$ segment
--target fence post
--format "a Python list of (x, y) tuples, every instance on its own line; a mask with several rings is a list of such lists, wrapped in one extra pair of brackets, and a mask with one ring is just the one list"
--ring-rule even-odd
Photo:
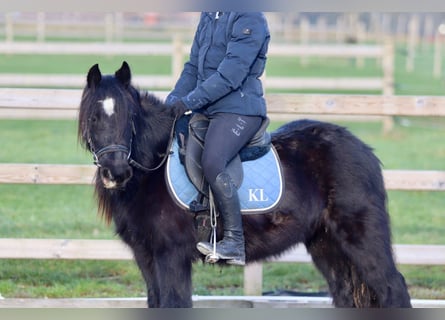
[(112, 42), (113, 40), (113, 14), (111, 13), (107, 13), (105, 16), (105, 41), (108, 42)]
[[(390, 37), (388, 36), (385, 41), (384, 46), (383, 61), (382, 65), (383, 69), (383, 95), (388, 96), (394, 95), (394, 44)], [(394, 126), (394, 120), (392, 116), (384, 116), (383, 121), (383, 132), (386, 133), (390, 132)]]
[[(357, 21), (355, 25), (356, 31), (357, 44), (358, 43), (365, 43), (366, 39), (366, 28), (363, 22), (359, 21)], [(365, 64), (365, 58), (361, 57), (357, 57), (356, 60), (356, 64), (358, 68), (363, 68)]]
[(320, 16), (317, 20), (316, 24), (316, 28), (318, 35), (318, 41), (322, 43), (324, 43), (327, 41), (328, 37), (328, 30), (326, 18), (322, 16)]
[(45, 12), (38, 12), (37, 15), (37, 24), (36, 28), (37, 34), (37, 40), (38, 42), (42, 42), (45, 41), (45, 35), (46, 21), (46, 17)]
[(436, 32), (434, 42), (434, 57), (433, 72), (434, 78), (438, 79), (441, 77), (442, 73), (442, 46), (441, 39), (442, 35), (440, 32)]
[(250, 295), (255, 296), (262, 295), (262, 284), (263, 274), (262, 263), (253, 263), (245, 266), (244, 269), (244, 295)]
[(283, 36), (286, 42), (292, 42), (294, 37), (294, 26), (293, 21), (295, 16), (294, 13), (289, 12), (284, 16), (283, 27)]
[(343, 43), (345, 39), (345, 20), (343, 15), (339, 15), (336, 20), (335, 31), (335, 41), (338, 43)]
[(123, 41), (124, 35), (124, 24), (125, 26), (123, 14), (122, 12), (117, 12), (114, 14), (115, 20), (115, 31), (114, 29), (115, 40), (120, 42)]
[(14, 38), (13, 24), (13, 20), (12, 13), (6, 13), (5, 16), (5, 26), (6, 42), (12, 42)]
[[(310, 24), (307, 18), (303, 16), (300, 21), (300, 42), (304, 45), (308, 44), (309, 40), (310, 26)], [(300, 57), (300, 61), (301, 65), (305, 66), (307, 65), (309, 60), (307, 55)]]
[(414, 65), (415, 53), (418, 42), (419, 28), (419, 19), (417, 15), (414, 15), (411, 19), (408, 26), (408, 34), (407, 49), (406, 70), (411, 73), (414, 69)]
[(183, 46), (181, 38), (181, 36), (177, 34), (173, 37), (173, 42), (172, 63), (172, 76), (175, 82), (178, 79), (182, 71), (183, 65)]
[(382, 65), (383, 69), (383, 95), (394, 95), (394, 45), (392, 39), (388, 36), (384, 44), (383, 61)]

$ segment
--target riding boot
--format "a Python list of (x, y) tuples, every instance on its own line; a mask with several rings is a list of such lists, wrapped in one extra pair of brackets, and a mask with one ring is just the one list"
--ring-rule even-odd
[[(236, 265), (245, 265), (245, 247), (239, 199), (237, 189), (230, 176), (226, 172), (222, 172), (216, 177), (215, 181), (211, 186), (212, 191), (217, 209), (218, 209), (222, 219), (224, 233), (223, 239), (216, 244), (216, 254), (219, 259), (226, 260), (226, 263)], [(213, 253), (213, 245), (209, 242), (198, 242), (197, 249), (206, 256)]]

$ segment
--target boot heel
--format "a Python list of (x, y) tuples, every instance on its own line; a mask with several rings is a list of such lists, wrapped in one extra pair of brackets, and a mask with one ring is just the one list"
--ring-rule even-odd
[(225, 261), (227, 264), (232, 265), (240, 266), (244, 266), (246, 265), (245, 260), (246, 259), (242, 259), (238, 258), (236, 259), (230, 259)]

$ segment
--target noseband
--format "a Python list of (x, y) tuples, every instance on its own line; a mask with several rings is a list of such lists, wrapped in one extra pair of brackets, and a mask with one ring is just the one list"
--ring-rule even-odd
[[(105, 154), (110, 153), (118, 152), (122, 152), (127, 155), (127, 161), (130, 159), (131, 155), (131, 149), (123, 145), (112, 144), (104, 147), (99, 150), (96, 152), (92, 146), (91, 138), (90, 140), (89, 138), (90, 150), (93, 155), (93, 163), (98, 167), (103, 167), (100, 163), (100, 157)], [(131, 148), (131, 143), (130, 146)]]

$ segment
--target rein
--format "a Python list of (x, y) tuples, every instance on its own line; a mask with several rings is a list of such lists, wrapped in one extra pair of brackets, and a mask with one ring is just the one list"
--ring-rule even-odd
[[(174, 138), (174, 134), (175, 126), (179, 115), (176, 115), (173, 121), (172, 127), (169, 135), (169, 139), (166, 151), (163, 156), (159, 164), (155, 167), (149, 168), (141, 164), (132, 158), (131, 157), (131, 148), (133, 139), (130, 140), (130, 149), (126, 146), (117, 144), (112, 144), (104, 147), (95, 152), (90, 137), (88, 140), (90, 147), (90, 151), (93, 155), (93, 162), (97, 167), (101, 167), (100, 158), (103, 154), (117, 152), (122, 152), (127, 154), (127, 160), (130, 165), (146, 173), (158, 170), (166, 161), (168, 157), (171, 153), (170, 151)], [(133, 127), (133, 135), (135, 134), (134, 125)]]

